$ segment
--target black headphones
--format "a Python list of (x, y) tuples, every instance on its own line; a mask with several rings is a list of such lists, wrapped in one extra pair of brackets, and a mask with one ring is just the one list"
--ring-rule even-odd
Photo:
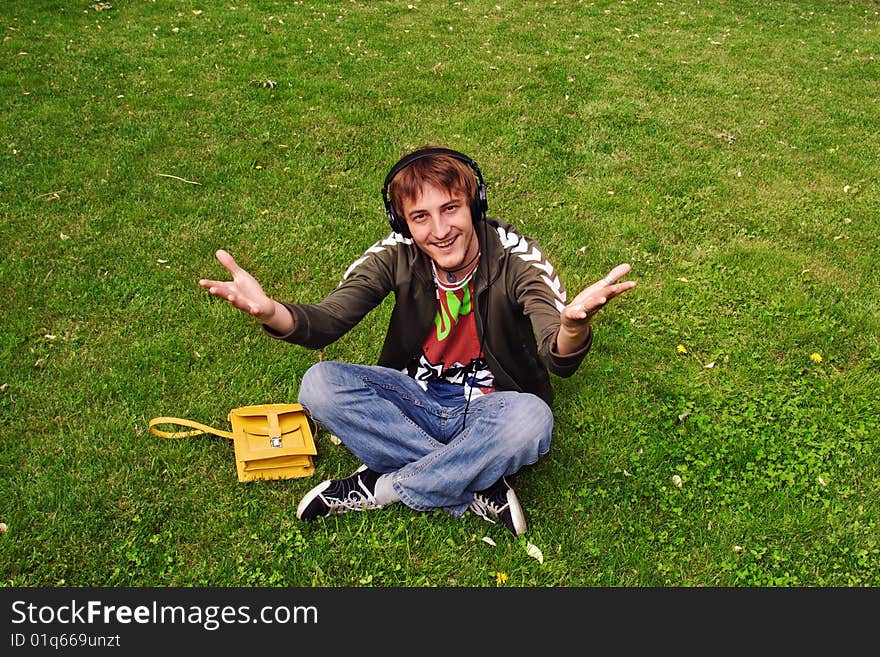
[(401, 234), (405, 237), (412, 237), (406, 221), (398, 216), (388, 195), (388, 187), (397, 174), (415, 161), (426, 157), (438, 155), (445, 155), (466, 163), (474, 172), (477, 182), (476, 193), (470, 204), (473, 223), (484, 220), (488, 208), (487, 203), (486, 187), (480, 170), (476, 162), (471, 158), (457, 151), (439, 147), (434, 147), (417, 150), (403, 157), (390, 171), (386, 177), (382, 189), (382, 195), (388, 221), (393, 231)]

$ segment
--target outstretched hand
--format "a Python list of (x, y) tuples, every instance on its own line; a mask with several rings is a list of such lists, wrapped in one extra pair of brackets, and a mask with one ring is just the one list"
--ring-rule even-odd
[(629, 264), (624, 263), (613, 268), (605, 277), (582, 290), (561, 312), (561, 324), (557, 338), (557, 348), (561, 354), (570, 353), (577, 350), (586, 342), (589, 332), (591, 318), (613, 298), (635, 287), (636, 281), (626, 281), (618, 283), (618, 279), (626, 275), (631, 269)]
[(255, 317), (263, 323), (275, 314), (275, 302), (266, 295), (258, 281), (249, 273), (238, 265), (232, 256), (224, 250), (217, 250), (216, 255), (217, 259), (232, 275), (232, 281), (221, 281), (205, 279), (200, 279), (198, 283), (212, 294), (229, 302), (237, 308)]

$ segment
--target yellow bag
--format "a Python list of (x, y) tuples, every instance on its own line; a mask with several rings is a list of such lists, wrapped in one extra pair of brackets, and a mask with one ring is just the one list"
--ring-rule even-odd
[[(149, 423), (150, 431), (156, 435), (167, 438), (180, 438), (209, 433), (233, 440), (239, 482), (263, 479), (282, 479), (304, 477), (314, 475), (314, 463), (312, 457), (317, 454), (313, 436), (312, 422), (300, 404), (267, 404), (235, 408), (227, 415), (232, 427), (231, 433), (192, 421), (173, 417), (155, 417)], [(194, 428), (189, 431), (168, 432), (155, 428), (161, 424), (175, 424)]]

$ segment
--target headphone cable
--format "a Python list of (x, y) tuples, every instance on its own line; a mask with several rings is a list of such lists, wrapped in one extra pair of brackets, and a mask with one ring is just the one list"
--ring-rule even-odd
[[(476, 365), (479, 361), (484, 359), (483, 353), (486, 337), (488, 330), (488, 296), (492, 282), (487, 259), (485, 267), (487, 282), (486, 290), (484, 291), (487, 301), (485, 308), (481, 308), (483, 316), (482, 322), (483, 328), (479, 344), (479, 351), (476, 359), (472, 359), (468, 367), (472, 380), (468, 393), (465, 408), (463, 412), (462, 423), (459, 433), (464, 430), (475, 382), (473, 379), (475, 373)], [(487, 219), (484, 215), (482, 218), (484, 238), (484, 247), (488, 249), (488, 236)], [(468, 373), (466, 372), (464, 382), (466, 386), (468, 378)], [(476, 303), (476, 294), (474, 301)]]

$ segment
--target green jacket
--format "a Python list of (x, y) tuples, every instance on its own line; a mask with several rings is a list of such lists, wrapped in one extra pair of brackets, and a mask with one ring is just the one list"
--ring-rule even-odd
[[(575, 372), (592, 344), (592, 331), (582, 350), (565, 357), (555, 353), (555, 339), (566, 297), (565, 289), (557, 274), (534, 241), (519, 234), (514, 226), (490, 217), (475, 226), (483, 254), (474, 279), (474, 307), (478, 337), (482, 340), (485, 331), (484, 354), (493, 373), (495, 389), (534, 393), (552, 405), (553, 392), (548, 371), (565, 378)], [(282, 302), (293, 315), (295, 327), (289, 334), (281, 335), (266, 329), (270, 336), (313, 349), (323, 348), (345, 334), (390, 293), (395, 293), (395, 301), (378, 365), (403, 370), (411, 359), (420, 353), (423, 342), (433, 326), (437, 308), (436, 295), (429, 258), (408, 238), (393, 232), (371, 247), (347, 269), (338, 287), (318, 304), (297, 304)]]

